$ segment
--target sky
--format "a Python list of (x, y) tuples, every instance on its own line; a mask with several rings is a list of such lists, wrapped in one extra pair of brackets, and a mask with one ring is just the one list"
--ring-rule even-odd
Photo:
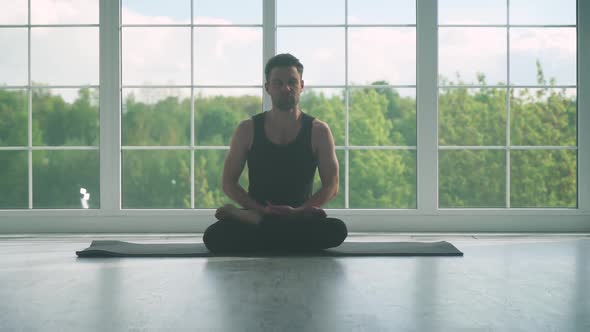
[[(348, 35), (348, 67), (345, 62), (345, 31), (339, 27), (281, 27), (281, 25), (330, 24), (345, 24), (345, 0), (277, 0), (277, 51), (294, 53), (305, 65), (304, 79), (307, 85), (345, 85), (345, 68), (348, 68), (348, 84), (368, 84), (377, 80), (385, 80), (392, 84), (416, 85), (416, 31), (414, 27), (350, 27)], [(122, 33), (122, 79), (124, 85), (191, 85), (191, 55), (190, 28), (177, 27), (155, 28), (124, 27)], [(197, 27), (194, 31), (194, 85), (262, 85), (262, 29), (258, 27)], [(52, 85), (71, 85), (98, 84), (98, 28), (79, 27), (75, 28), (33, 28), (31, 34), (31, 80)], [(507, 81), (507, 28), (495, 27), (439, 27), (439, 74), (453, 80), (459, 75), (466, 84), (475, 82), (476, 72), (484, 72), (488, 85)], [(574, 28), (533, 28), (515, 27), (510, 29), (510, 79), (512, 84), (536, 84), (536, 59), (541, 62), (547, 78), (554, 77), (557, 84), (576, 85), (576, 34)], [(0, 85), (27, 85), (27, 58), (28, 48), (26, 28), (1, 28), (7, 24), (27, 24), (27, 0), (0, 0), (3, 9), (0, 14)], [(176, 24), (191, 23), (191, 0), (123, 0), (122, 16), (123, 24)], [(507, 20), (507, 0), (439, 0), (439, 24), (505, 24)], [(194, 0), (194, 22), (202, 24), (262, 24), (262, 0)], [(348, 24), (416, 24), (415, 0), (348, 0)], [(31, 24), (98, 24), (98, 0), (31, 0)], [(510, 0), (510, 24), (575, 25), (575, 0)], [(204, 90), (204, 92), (232, 94), (247, 92), (239, 89)], [(184, 95), (188, 90), (176, 89), (172, 93)]]

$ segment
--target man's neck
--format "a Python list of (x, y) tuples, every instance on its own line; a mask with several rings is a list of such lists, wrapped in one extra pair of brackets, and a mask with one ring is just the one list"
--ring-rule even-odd
[(289, 110), (288, 111), (284, 110), (280, 110), (273, 107), (270, 112), (268, 119), (272, 122), (281, 125), (290, 125), (295, 122), (299, 120), (301, 116), (301, 111), (296, 107)]

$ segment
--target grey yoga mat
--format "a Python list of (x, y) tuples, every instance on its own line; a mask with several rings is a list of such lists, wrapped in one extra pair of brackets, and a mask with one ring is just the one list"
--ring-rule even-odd
[(273, 252), (222, 254), (212, 254), (203, 243), (155, 243), (147, 244), (108, 240), (96, 240), (87, 248), (75, 253), (80, 257), (207, 257), (236, 256), (313, 256), (464, 256), (455, 246), (445, 241), (433, 242), (345, 242), (337, 247), (324, 250), (309, 252), (301, 252), (279, 253)]

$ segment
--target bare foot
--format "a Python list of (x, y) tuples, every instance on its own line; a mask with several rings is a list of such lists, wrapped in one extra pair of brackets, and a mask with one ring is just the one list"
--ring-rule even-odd
[(302, 211), (303, 216), (306, 217), (318, 218), (323, 219), (321, 218), (326, 218), (327, 216), (326, 212), (321, 208), (312, 206), (308, 207), (305, 207)]
[(262, 215), (255, 210), (240, 209), (230, 204), (226, 204), (216, 210), (215, 216), (218, 220), (223, 221), (235, 221), (250, 224), (256, 225), (260, 223), (262, 219)]

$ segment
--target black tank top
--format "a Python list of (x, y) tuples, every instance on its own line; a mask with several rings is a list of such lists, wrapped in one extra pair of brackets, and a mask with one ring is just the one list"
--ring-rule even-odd
[(248, 194), (260, 204), (265, 205), (267, 201), (277, 205), (289, 205), (293, 207), (299, 207), (312, 196), (313, 182), (317, 165), (317, 161), (313, 154), (311, 142), (312, 122), (314, 118), (302, 112), (302, 123), (299, 133), (291, 143), (283, 145), (274, 144), (267, 138), (264, 128), (265, 112), (253, 116), (254, 126), (254, 133), (253, 142), (247, 158), (248, 165), (249, 185)]

